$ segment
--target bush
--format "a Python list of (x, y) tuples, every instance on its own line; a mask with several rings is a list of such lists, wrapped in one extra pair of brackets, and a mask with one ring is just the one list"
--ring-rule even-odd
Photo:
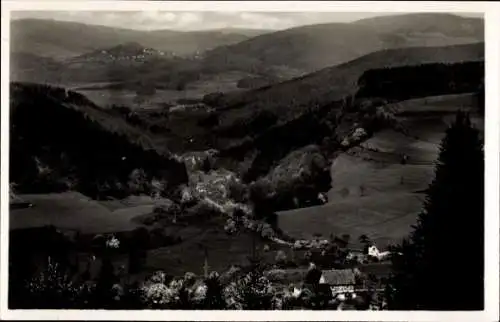
[(215, 113), (210, 113), (209, 115), (202, 119), (198, 121), (198, 125), (204, 127), (210, 128), (218, 126), (220, 121), (219, 119), (219, 115)]
[(214, 92), (216, 93), (210, 93), (205, 95), (202, 100), (204, 104), (215, 107), (218, 105), (219, 105), (219, 101), (223, 98), (223, 93), (219, 92)]
[(282, 266), (286, 263), (287, 259), (287, 257), (284, 251), (280, 250), (276, 252), (275, 261), (281, 266)]
[[(67, 274), (58, 263), (49, 259), (48, 266), (41, 272), (26, 283), (24, 299), (30, 308), (43, 309), (83, 309), (89, 306), (88, 299), (93, 293), (93, 289), (92, 285), (82, 284), (73, 282), (71, 276)], [(20, 287), (18, 284), (16, 287)]]
[(241, 203), (245, 203), (248, 201), (249, 197), (249, 190), (247, 186), (245, 184), (238, 180), (233, 180), (229, 182), (228, 186), (229, 198), (233, 199), (236, 202)]

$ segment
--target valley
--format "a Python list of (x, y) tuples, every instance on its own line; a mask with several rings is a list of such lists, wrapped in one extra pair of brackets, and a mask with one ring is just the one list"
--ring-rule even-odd
[[(91, 279), (97, 279), (105, 263), (128, 270), (117, 283), (141, 282), (159, 269), (171, 277), (183, 277), (187, 271), (202, 276), (213, 270), (233, 280), (256, 267), (305, 270), (311, 261), (324, 270), (359, 269), (366, 279), (373, 265), (381, 265), (377, 283), (388, 277), (389, 258), (348, 259), (351, 253), (365, 252), (369, 244), (387, 253), (411, 233), (424, 204), (429, 186), (434, 180), (442, 142), (459, 112), (464, 112), (484, 139), (484, 33), (482, 20), (445, 14), (413, 14), (340, 23), (293, 27), (285, 30), (214, 30), (182, 32), (171, 30), (140, 31), (66, 22), (31, 19), (12, 21), (10, 105), (10, 179), (11, 205), (9, 223), (11, 243), (17, 245), (29, 235), (41, 239), (39, 247), (18, 246), (26, 256), (11, 254), (16, 267), (42, 268), (46, 256), (64, 256), (54, 250), (60, 242), (71, 258), (84, 258), (71, 265), (76, 277), (87, 272), (92, 265)], [(120, 246), (110, 251), (106, 243), (116, 238)], [(289, 281), (284, 277), (277, 284), (284, 286)], [(80, 31), (80, 40), (71, 36)]]

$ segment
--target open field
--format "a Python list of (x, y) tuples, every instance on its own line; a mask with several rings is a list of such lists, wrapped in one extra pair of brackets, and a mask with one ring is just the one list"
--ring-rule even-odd
[[(147, 265), (150, 270), (159, 269), (165, 270), (166, 273), (174, 275), (182, 275), (187, 271), (191, 271), (197, 274), (203, 274), (204, 256), (204, 249), (200, 246), (206, 246), (208, 251), (209, 271), (215, 270), (222, 273), (232, 265), (249, 265), (249, 258), (252, 254), (253, 243), (255, 242), (256, 253), (262, 257), (263, 262), (274, 263), (274, 259), (276, 255), (276, 250), (282, 249), (290, 256), (291, 250), (286, 246), (277, 245), (254, 236), (250, 233), (246, 232), (241, 232), (235, 235), (227, 235), (220, 226), (215, 225), (213, 226), (193, 226), (189, 228), (193, 233), (192, 238), (186, 239), (180, 244), (153, 250), (149, 252)], [(263, 252), (263, 248), (266, 244), (271, 247), (269, 252)]]
[(423, 195), (408, 193), (388, 193), (364, 197), (351, 197), (321, 206), (291, 210), (278, 213), (278, 224), (281, 229), (292, 237), (308, 239), (312, 238), (315, 233), (327, 237), (331, 234), (337, 235), (350, 234), (353, 244), (357, 243), (357, 238), (364, 233), (377, 243), (376, 244), (382, 248), (391, 243), (397, 242), (409, 232), (423, 201)]
[(346, 155), (340, 155), (334, 162), (332, 169), (332, 180), (333, 186), (329, 193), (329, 201), (334, 202), (341, 201), (345, 198), (392, 193), (399, 193), (403, 192), (410, 193), (423, 190), (433, 178), (434, 172), (432, 165), (417, 165), (411, 164), (403, 165), (399, 164), (379, 163), (371, 161), (366, 161), (354, 156)]
[(145, 99), (145, 101), (140, 103), (136, 102), (136, 91), (129, 89), (110, 89), (106, 88), (108, 84), (97, 83), (93, 84), (70, 84), (72, 89), (86, 96), (97, 104), (104, 107), (112, 105), (121, 105), (129, 107), (133, 109), (155, 109), (162, 108), (165, 104), (172, 105), (177, 105), (178, 100), (187, 99), (202, 99), (204, 95), (211, 93), (218, 92), (225, 93), (243, 91), (237, 87), (237, 83), (240, 79), (251, 76), (247, 73), (235, 72), (228, 72), (209, 76), (205, 76), (199, 80), (188, 84), (184, 90), (180, 91), (169, 89), (156, 89), (155, 94)]
[(53, 225), (60, 228), (67, 229), (77, 229), (84, 233), (97, 233), (110, 232), (129, 231), (138, 227), (138, 224), (132, 221), (134, 217), (149, 213), (153, 210), (153, 205), (142, 205), (120, 209), (113, 211), (105, 207), (99, 203), (77, 192), (69, 192), (65, 193), (19, 195), (24, 200), (33, 203), (34, 207), (22, 209), (11, 209), (10, 214), (10, 230), (27, 228), (42, 227), (48, 225)]

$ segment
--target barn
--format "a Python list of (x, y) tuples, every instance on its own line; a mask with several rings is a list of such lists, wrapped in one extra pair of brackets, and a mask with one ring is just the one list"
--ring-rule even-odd
[(354, 270), (350, 269), (333, 269), (331, 270), (323, 270), (320, 279), (319, 284), (328, 284), (332, 292), (332, 296), (336, 297), (340, 295), (352, 297), (353, 295), (355, 296), (356, 275)]

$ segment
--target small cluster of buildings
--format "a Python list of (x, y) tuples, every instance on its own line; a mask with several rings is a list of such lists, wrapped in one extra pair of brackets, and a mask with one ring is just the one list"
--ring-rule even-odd
[(280, 284), (284, 282), (291, 282), (286, 291), (292, 298), (304, 300), (310, 296), (315, 289), (322, 289), (325, 294), (331, 293), (329, 297), (331, 302), (337, 304), (347, 302), (357, 298), (356, 290), (359, 285), (360, 281), (357, 277), (361, 274), (358, 269), (341, 269), (319, 270), (312, 263), (310, 269), (301, 269), (271, 270), (265, 272), (265, 276), (274, 284)]
[(390, 258), (391, 252), (389, 251), (381, 251), (373, 244), (369, 246), (363, 251), (361, 250), (350, 250), (346, 257), (346, 260), (351, 261), (356, 261), (360, 263), (365, 263), (369, 262), (374, 259), (381, 261), (386, 260)]

